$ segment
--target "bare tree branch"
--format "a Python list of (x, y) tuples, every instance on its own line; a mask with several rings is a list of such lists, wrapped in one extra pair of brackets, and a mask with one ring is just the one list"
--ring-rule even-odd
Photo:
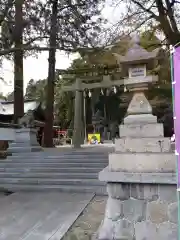
[(163, 33), (168, 42), (173, 45), (180, 41), (180, 31), (179, 24), (180, 24), (179, 20), (180, 14), (179, 16), (180, 9), (178, 5), (177, 5), (180, 1), (174, 0), (153, 0), (149, 1), (145, 0), (118, 0), (121, 2), (126, 4), (126, 13), (122, 14), (122, 18), (121, 16), (119, 21), (116, 23), (115, 31), (117, 31), (116, 37), (118, 34), (120, 29), (128, 29), (129, 32), (140, 30), (144, 31), (142, 27), (147, 27), (147, 29), (156, 27), (156, 32), (161, 34)]
[(169, 0), (165, 0), (167, 8), (167, 14), (169, 17), (173, 31), (176, 32), (178, 31), (178, 29), (176, 21), (174, 17), (173, 9), (172, 9), (174, 5), (175, 1), (170, 2)]
[(138, 0), (136, 1), (137, 0), (132, 0), (132, 2), (138, 6), (145, 12), (150, 13), (148, 14), (152, 15), (153, 18), (157, 20), (159, 19), (159, 18), (155, 13), (151, 11), (151, 7), (152, 7), (155, 1), (153, 3), (149, 8), (145, 8)]

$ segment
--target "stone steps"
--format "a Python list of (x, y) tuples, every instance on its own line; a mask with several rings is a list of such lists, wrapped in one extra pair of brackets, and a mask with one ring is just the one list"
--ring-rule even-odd
[(36, 167), (48, 167), (53, 168), (57, 167), (62, 168), (60, 167), (65, 168), (77, 167), (81, 168), (82, 167), (87, 168), (92, 167), (96, 167), (100, 168), (103, 167), (106, 162), (102, 163), (94, 162), (86, 162), (82, 163), (70, 162), (53, 162), (55, 163), (47, 162), (23, 162), (16, 162), (18, 163), (11, 161), (13, 162), (6, 162), (0, 163), (0, 167), (2, 168), (6, 168), (6, 167), (10, 168), (19, 167), (23, 168)]
[(103, 182), (99, 182), (99, 180), (95, 179), (61, 179), (55, 178), (57, 179), (41, 178), (24, 178), (20, 177), (22, 178), (4, 178), (0, 179), (0, 184), (6, 183), (9, 184), (32, 184), (37, 185), (35, 184), (42, 185), (71, 185), (76, 185), (80, 186), (82, 185), (95, 186), (99, 185), (100, 186), (102, 185), (103, 187), (104, 183)]
[(29, 158), (31, 157), (35, 159), (42, 158), (42, 155), (44, 159), (55, 159), (53, 158), (58, 159), (76, 159), (83, 158), (87, 159), (92, 158), (106, 158), (107, 156), (107, 154), (98, 154), (94, 155), (96, 154), (83, 155), (85, 154), (79, 155), (80, 154), (76, 155), (78, 154), (72, 155), (52, 155), (48, 156), (47, 154), (45, 155), (46, 154), (38, 155), (34, 155), (32, 154), (28, 156), (29, 155), (25, 155), (24, 154), (20, 155), (13, 155), (8, 157), (8, 159), (18, 159)]
[[(46, 173), (50, 174), (59, 173), (65, 173), (69, 174), (76, 173), (96, 173), (102, 170), (102, 168), (91, 167), (87, 168), (81, 167), (81, 170), (79, 167), (65, 168), (58, 167), (50, 168), (39, 166), (41, 167), (34, 167), (24, 168), (18, 167), (20, 168), (14, 167), (12, 168), (8, 167), (2, 168), (0, 167), (0, 173), (5, 173), (3, 172), (10, 173), (28, 173), (30, 172), (34, 174), (35, 173)], [(1, 163), (0, 165), (1, 166)]]
[(81, 193), (85, 192), (90, 193), (106, 194), (106, 188), (104, 183), (98, 180), (98, 173), (104, 168), (108, 165), (108, 151), (101, 151), (97, 152), (93, 150), (94, 151), (80, 151), (58, 152), (58, 151), (50, 153), (46, 152), (38, 152), (17, 154), (17, 153), (10, 156), (5, 160), (0, 161), (0, 188), (3, 191), (10, 191), (14, 192), (19, 191), (46, 191), (53, 190), (51, 191), (70, 192), (77, 192)]
[(41, 162), (46, 163), (83, 163), (97, 163), (97, 159), (98, 159), (98, 162), (103, 164), (108, 162), (108, 158), (104, 158), (100, 157), (102, 158), (92, 158), (93, 159), (85, 158), (74, 158), (76, 159), (70, 158), (72, 159), (64, 158), (44, 158), (43, 161), (39, 158), (35, 158), (29, 159), (25, 158), (12, 158), (5, 160), (1, 160), (0, 162), (1, 164), (20, 163), (24, 164), (25, 163), (37, 163)]
[(91, 186), (83, 185), (79, 186), (75, 185), (74, 186), (60, 185), (38, 185), (24, 184), (26, 185), (18, 184), (13, 184), (15, 185), (9, 184), (1, 184), (0, 182), (0, 189), (2, 189), (2, 191), (8, 189), (9, 191), (16, 192), (34, 192), (53, 191), (53, 192), (55, 191), (67, 193), (95, 193), (99, 195), (107, 195), (106, 188), (106, 186)]
[[(51, 152), (46, 151), (38, 152), (32, 152), (26, 153), (28, 152), (18, 153), (13, 153), (13, 157), (24, 157), (34, 156), (32, 157), (41, 156), (48, 157), (50, 158), (55, 156), (56, 157), (63, 157), (68, 156), (69, 158), (77, 156), (95, 156), (108, 156), (106, 155), (110, 152), (107, 151), (98, 151), (96, 152), (92, 150), (92, 151), (85, 152), (87, 151), (81, 152), (77, 151), (65, 152), (57, 152), (59, 151)], [(113, 151), (109, 151), (111, 152)]]
[(3, 178), (15, 178), (15, 179), (20, 177), (23, 178), (30, 178), (34, 179), (35, 178), (39, 179), (43, 178), (54, 179), (97, 179), (98, 177), (98, 173), (82, 173), (76, 172), (78, 173), (72, 172), (70, 175), (69, 172), (65, 172), (57, 173), (56, 172), (52, 174), (52, 172), (48, 173), (49, 172), (33, 172), (29, 171), (31, 172), (9, 172), (11, 173), (5, 172), (0, 172), (0, 179)]

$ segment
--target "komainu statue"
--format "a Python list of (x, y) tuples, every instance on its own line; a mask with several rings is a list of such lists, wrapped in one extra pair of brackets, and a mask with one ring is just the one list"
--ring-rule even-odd
[(34, 128), (35, 126), (35, 122), (34, 115), (32, 110), (28, 110), (28, 111), (23, 117), (19, 119), (19, 125), (24, 128)]

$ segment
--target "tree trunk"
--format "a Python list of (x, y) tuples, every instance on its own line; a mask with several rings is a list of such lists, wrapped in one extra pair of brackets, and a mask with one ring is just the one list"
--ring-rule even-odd
[(166, 6), (163, 5), (165, 4), (163, 0), (155, 0), (157, 8), (159, 14), (157, 19), (154, 20), (159, 21), (160, 25), (161, 28), (164, 33), (169, 44), (174, 45), (178, 44), (180, 40), (180, 32), (178, 31), (178, 27), (177, 23), (175, 19), (175, 14), (173, 10), (174, 6), (174, 2), (173, 4), (168, 0), (164, 1), (166, 2)]
[(16, 0), (15, 3), (15, 23), (14, 36), (15, 48), (19, 48), (19, 50), (14, 52), (14, 122), (17, 123), (18, 119), (22, 117), (24, 114), (24, 106), (23, 87), (23, 52), (21, 49), (23, 42), (23, 14), (22, 12), (23, 0)]
[(47, 89), (47, 93), (46, 112), (46, 120), (44, 134), (44, 146), (47, 147), (53, 147), (53, 129), (54, 109), (54, 88), (55, 74), (56, 50), (56, 45), (57, 25), (57, 12), (58, 0), (54, 0), (53, 2), (52, 9), (51, 25), (50, 36), (50, 47), (52, 47), (49, 51), (49, 60), (48, 58), (49, 64), (48, 76)]

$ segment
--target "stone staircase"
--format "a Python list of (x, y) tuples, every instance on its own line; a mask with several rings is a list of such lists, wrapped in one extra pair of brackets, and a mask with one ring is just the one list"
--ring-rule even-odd
[(88, 193), (95, 192), (98, 194), (106, 194), (105, 183), (98, 181), (98, 173), (108, 165), (108, 153), (113, 150), (101, 148), (100, 150), (88, 148), (90, 149), (72, 150), (64, 152), (60, 151), (42, 152), (20, 153), (22, 154), (15, 153), (4, 160), (0, 160), (0, 190), (13, 192), (22, 191), (49, 191), (72, 192), (84, 192)]

